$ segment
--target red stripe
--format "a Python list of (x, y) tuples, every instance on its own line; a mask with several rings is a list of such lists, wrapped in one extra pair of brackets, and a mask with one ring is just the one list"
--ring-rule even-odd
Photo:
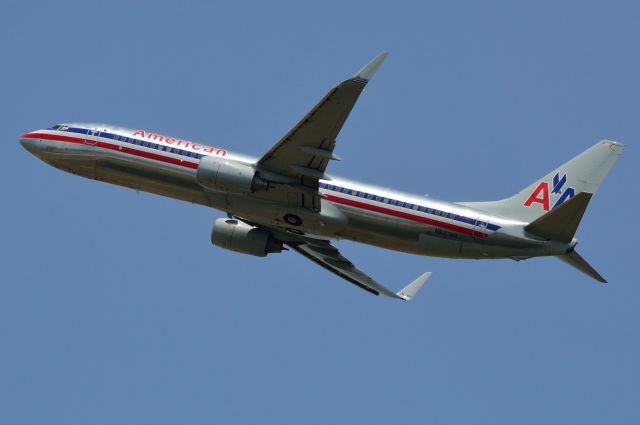
[[(149, 152), (131, 148), (132, 147), (123, 146), (101, 141), (97, 141), (95, 144), (87, 143), (88, 146), (95, 146), (109, 150), (118, 151), (129, 154), (159, 161), (189, 168), (194, 169), (198, 167), (199, 164), (171, 157), (164, 156), (153, 152)], [(28, 133), (20, 137), (23, 138), (34, 138), (80, 144), (85, 144), (85, 139), (61, 135), (41, 133), (34, 132), (36, 133)]]
[(355, 207), (410, 220), (435, 226), (446, 229), (480, 238), (484, 238), (489, 235), (478, 231), (446, 222), (444, 222), (402, 211), (395, 210), (354, 200), (343, 198), (328, 194), (324, 196), (327, 200), (341, 204)]
[[(323, 196), (329, 201), (355, 207), (431, 225), (480, 238), (484, 238), (489, 235), (478, 231), (453, 224), (436, 220), (430, 218), (366, 203), (339, 197), (327, 194)], [(133, 155), (189, 168), (197, 170), (198, 164), (150, 152), (134, 149), (126, 146), (122, 146), (101, 141), (97, 141), (95, 145), (87, 144), (90, 146), (96, 146), (105, 149), (122, 152)], [(24, 134), (21, 138), (33, 138), (66, 142), (70, 143), (85, 144), (85, 139), (62, 135), (39, 133), (35, 132)]]
[(51, 134), (39, 133), (36, 132), (24, 134), (21, 138), (31, 138), (51, 140), (58, 141), (62, 141), (71, 143), (82, 144), (84, 143), (84, 139), (80, 139), (75, 137), (71, 137), (62, 135)]

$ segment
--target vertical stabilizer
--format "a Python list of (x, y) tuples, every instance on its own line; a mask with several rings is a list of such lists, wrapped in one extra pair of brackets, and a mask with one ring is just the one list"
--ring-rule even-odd
[(584, 192), (594, 195), (604, 179), (624, 149), (624, 145), (615, 141), (603, 140), (531, 184), (512, 197), (498, 201), (482, 202), (464, 202), (460, 204), (488, 212), (527, 222), (533, 221), (577, 195)]

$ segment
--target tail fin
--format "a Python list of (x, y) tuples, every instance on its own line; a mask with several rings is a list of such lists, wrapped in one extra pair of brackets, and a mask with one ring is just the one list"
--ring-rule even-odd
[(501, 215), (527, 222), (532, 222), (580, 193), (595, 194), (598, 188), (624, 149), (624, 145), (613, 141), (603, 140), (530, 185), (512, 197), (498, 201), (482, 202), (464, 202), (460, 204), (485, 211), (489, 213)]
[(586, 274), (596, 280), (602, 283), (607, 283), (607, 281), (591, 266), (574, 250), (565, 255), (557, 256), (557, 258), (561, 260), (580, 271)]

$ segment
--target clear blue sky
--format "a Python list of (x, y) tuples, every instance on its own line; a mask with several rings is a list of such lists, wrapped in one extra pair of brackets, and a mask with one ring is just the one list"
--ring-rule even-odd
[[(246, 2), (36, 2), (4, 0), (0, 21), (2, 142), (5, 150), (1, 176), (3, 230), (0, 245), (0, 424), (353, 423), (382, 424), (640, 424), (640, 284), (637, 277), (640, 62), (640, 9), (632, 2), (394, 2)], [(391, 51), (388, 59), (367, 88), (341, 134), (336, 152), (345, 160), (332, 165), (330, 173), (451, 200), (496, 199), (510, 195), (604, 137), (624, 142), (628, 148), (592, 202), (578, 232), (579, 250), (611, 283), (603, 287), (553, 258), (517, 262), (456, 261), (406, 255), (341, 241), (343, 252), (381, 281), (396, 289), (426, 270), (435, 274), (411, 304), (372, 297), (291, 252), (259, 260), (210, 246), (210, 227), (221, 212), (64, 174), (31, 156), (18, 143), (19, 134), (65, 121), (99, 121), (175, 135), (260, 156), (337, 82), (351, 74), (381, 50)]]

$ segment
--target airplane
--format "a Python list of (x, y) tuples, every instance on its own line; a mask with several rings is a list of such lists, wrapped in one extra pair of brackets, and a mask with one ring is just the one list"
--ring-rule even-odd
[(216, 246), (241, 253), (261, 257), (291, 249), (345, 280), (372, 294), (407, 300), (412, 299), (432, 274), (426, 272), (397, 292), (387, 288), (357, 267), (336, 248), (331, 241), (342, 239), (413, 254), (450, 258), (523, 260), (534, 257), (554, 256), (596, 280), (605, 283), (605, 279), (575, 251), (578, 240), (574, 236), (589, 202), (624, 149), (624, 144), (604, 139), (507, 199), (482, 202), (447, 202), (325, 174), (329, 162), (341, 160), (335, 151), (339, 133), (358, 98), (388, 54), (383, 51), (353, 76), (331, 89), (297, 124), (260, 158), (234, 153), (226, 149), (139, 129), (92, 123), (64, 123), (21, 135), (20, 142), (29, 152), (56, 168), (84, 177), (211, 207), (227, 214), (213, 223), (211, 241)]

